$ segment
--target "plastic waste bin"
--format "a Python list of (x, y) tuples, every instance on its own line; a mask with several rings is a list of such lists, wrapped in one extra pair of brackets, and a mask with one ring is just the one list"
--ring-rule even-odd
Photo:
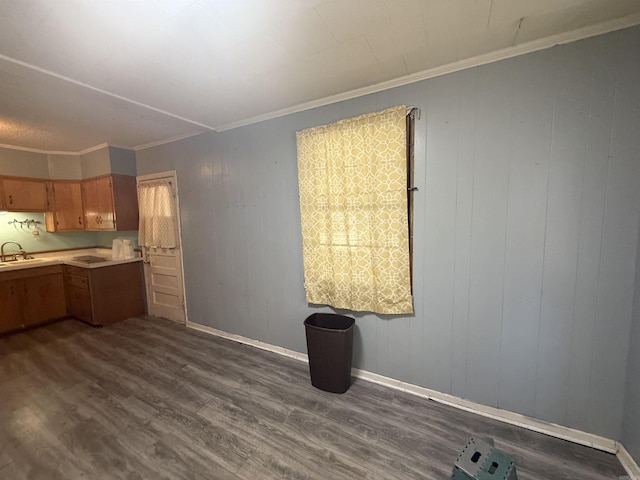
[(304, 321), (308, 353), (311, 382), (315, 388), (334, 393), (343, 393), (347, 391), (351, 382), (351, 374), (353, 343), (353, 334), (355, 319), (338, 314), (314, 313)]

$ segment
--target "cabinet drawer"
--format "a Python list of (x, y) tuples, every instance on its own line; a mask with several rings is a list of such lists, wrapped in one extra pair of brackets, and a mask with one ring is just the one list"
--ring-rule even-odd
[(68, 286), (75, 287), (79, 289), (88, 290), (89, 288), (89, 282), (87, 277), (71, 274), (66, 275), (66, 283)]

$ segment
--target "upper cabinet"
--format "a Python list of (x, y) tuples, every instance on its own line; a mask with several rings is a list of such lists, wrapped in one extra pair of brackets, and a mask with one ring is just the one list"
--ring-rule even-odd
[(81, 180), (48, 180), (16, 177), (0, 176), (0, 210), (23, 212), (44, 212), (47, 232), (87, 230), (108, 231), (138, 230), (138, 208), (136, 176), (110, 174)]
[(75, 181), (57, 180), (51, 182), (51, 210), (45, 213), (45, 218), (46, 228), (48, 232), (77, 230), (85, 230), (82, 196), (81, 181)]
[(82, 200), (84, 211), (85, 229), (90, 230), (136, 230), (138, 226), (138, 206), (136, 184), (136, 179), (132, 176), (114, 174), (105, 176), (82, 180)]
[(2, 179), (2, 188), (3, 208), (9, 211), (32, 211), (43, 212), (49, 209), (47, 180), (20, 178), (10, 178), (6, 177)]

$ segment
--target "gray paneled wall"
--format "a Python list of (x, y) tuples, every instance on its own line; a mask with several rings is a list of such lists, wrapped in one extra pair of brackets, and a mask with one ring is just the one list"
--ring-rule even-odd
[(41, 178), (48, 178), (48, 163), (47, 156), (43, 154), (0, 147), (0, 174), (4, 175), (28, 177)]
[(109, 151), (109, 147), (104, 147), (90, 152), (80, 156), (80, 162), (82, 174), (82, 178), (89, 178), (97, 176), (104, 175), (111, 173), (111, 167)]
[(423, 115), (416, 125), (416, 164), (414, 284), (415, 316), (390, 318), (357, 313), (356, 367), (472, 400), (617, 439), (621, 431), (640, 210), (640, 102), (639, 27), (468, 70), (223, 133), (204, 135), (137, 152), (138, 174), (177, 169), (180, 196), (189, 320), (305, 353), (303, 319), (314, 310), (304, 300), (294, 131), (398, 104), (418, 105)]
[(627, 378), (622, 438), (622, 442), (638, 464), (640, 464), (640, 244), (639, 242), (636, 259), (636, 272), (634, 301), (633, 320), (630, 338), (630, 347), (628, 359)]
[(109, 173), (136, 176), (136, 165), (135, 152), (132, 150), (114, 147), (109, 146), (108, 151), (110, 166)]

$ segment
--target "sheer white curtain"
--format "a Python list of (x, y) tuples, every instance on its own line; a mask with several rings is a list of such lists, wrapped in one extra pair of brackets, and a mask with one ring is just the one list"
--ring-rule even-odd
[(177, 244), (177, 231), (174, 212), (174, 195), (171, 181), (160, 181), (143, 182), (138, 185), (139, 217), (139, 224), (138, 241), (139, 245), (146, 247), (175, 248)]

